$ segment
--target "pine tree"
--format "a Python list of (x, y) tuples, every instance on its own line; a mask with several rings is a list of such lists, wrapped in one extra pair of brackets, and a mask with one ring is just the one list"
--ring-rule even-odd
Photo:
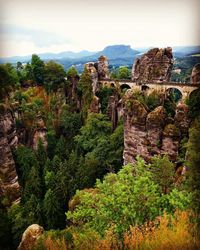
[(47, 192), (46, 192), (43, 204), (44, 214), (45, 214), (47, 227), (49, 229), (53, 229), (58, 228), (63, 226), (63, 219), (64, 213), (61, 208), (60, 205), (60, 203), (57, 196), (53, 190), (49, 189), (48, 190)]
[(189, 169), (190, 183), (190, 187), (193, 192), (193, 206), (194, 210), (198, 213), (200, 212), (200, 203), (199, 205), (200, 197), (200, 116), (198, 116), (193, 123), (193, 124), (189, 132), (189, 139), (187, 156), (188, 160)]
[(92, 79), (90, 74), (86, 66), (81, 76), (78, 86), (78, 92), (81, 97), (82, 107), (83, 119), (85, 120), (87, 117), (87, 115), (90, 103), (91, 103), (93, 95), (92, 90)]

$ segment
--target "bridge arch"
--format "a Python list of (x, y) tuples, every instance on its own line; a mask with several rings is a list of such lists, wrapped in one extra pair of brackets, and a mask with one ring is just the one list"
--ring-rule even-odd
[(120, 85), (120, 88), (123, 92), (129, 89), (130, 89), (132, 88), (128, 85), (130, 84), (123, 83), (125, 84)]
[(194, 96), (200, 95), (200, 88), (196, 89), (190, 92), (188, 96), (189, 99), (194, 98), (196, 97)]
[(142, 85), (141, 87), (141, 91), (145, 91), (150, 90), (150, 87), (146, 85)]
[(180, 88), (169, 86), (171, 87), (168, 87), (165, 91), (165, 93), (169, 96), (176, 102), (180, 101), (183, 97), (183, 94)]

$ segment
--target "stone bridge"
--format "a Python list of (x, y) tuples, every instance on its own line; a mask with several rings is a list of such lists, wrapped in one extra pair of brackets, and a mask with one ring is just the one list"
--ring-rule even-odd
[(103, 86), (109, 86), (107, 87), (114, 86), (120, 86), (121, 89), (132, 89), (151, 92), (151, 91), (155, 90), (159, 92), (162, 92), (169, 93), (170, 90), (175, 90), (173, 89), (179, 90), (182, 96), (182, 99), (185, 99), (190, 96), (191, 93), (197, 89), (200, 85), (198, 84), (191, 84), (172, 82), (166, 82), (158, 83), (154, 82), (142, 83), (138, 83), (131, 80), (123, 79), (102, 79), (98, 82)]

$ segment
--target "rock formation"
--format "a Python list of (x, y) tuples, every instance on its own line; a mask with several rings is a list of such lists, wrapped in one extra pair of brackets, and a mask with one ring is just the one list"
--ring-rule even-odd
[(37, 241), (39, 238), (44, 232), (44, 231), (43, 227), (42, 227), (37, 224), (32, 224), (27, 228), (23, 234), (22, 239), (19, 246), (18, 245), (18, 250), (30, 250), (34, 249), (35, 245), (36, 245)]
[(146, 161), (150, 161), (151, 157), (155, 155), (163, 154), (167, 154), (172, 161), (176, 162), (180, 146), (181, 139), (185, 136), (188, 136), (189, 120), (187, 115), (188, 109), (186, 105), (182, 103), (177, 104), (175, 117), (169, 119), (163, 106), (159, 106), (152, 111), (147, 110), (147, 108), (132, 95), (132, 91), (128, 91), (125, 96), (123, 100), (124, 133), (124, 151), (123, 156), (124, 160), (124, 164), (130, 163), (134, 163), (136, 160), (136, 156), (139, 155)]
[(172, 161), (175, 162), (177, 159), (179, 146), (180, 140), (180, 135), (181, 137), (180, 130), (173, 124), (170, 124), (166, 125), (163, 131), (162, 140), (161, 153), (163, 154), (167, 154)]
[(100, 101), (98, 97), (94, 95), (92, 100), (90, 104), (89, 111), (91, 113), (100, 113), (101, 108)]
[(102, 57), (101, 55), (98, 59), (98, 75), (99, 79), (108, 78), (109, 78), (109, 72), (108, 65), (109, 65), (107, 57), (102, 55)]
[(90, 63), (86, 63), (85, 66), (86, 68), (89, 72), (91, 76), (92, 80), (92, 89), (94, 96), (95, 94), (99, 89), (98, 80), (98, 72), (96, 67), (97, 67), (94, 62), (88, 62)]
[(20, 196), (20, 193), (17, 173), (15, 167), (15, 165), (12, 154), (12, 149), (14, 149), (17, 147), (18, 139), (16, 131), (15, 120), (11, 110), (6, 109), (2, 104), (0, 107), (0, 195), (4, 195), (8, 197), (9, 201), (13, 202), (13, 201), (17, 200)]
[(132, 100), (131, 103), (127, 102), (125, 103), (124, 116), (124, 149), (123, 156), (125, 165), (126, 164), (135, 162), (136, 156), (141, 155), (147, 162), (149, 159), (149, 155), (148, 148), (149, 142), (147, 139), (146, 125), (147, 111), (144, 107), (140, 102), (136, 100)]
[(35, 120), (36, 125), (36, 129), (34, 131), (33, 135), (33, 139), (32, 146), (34, 150), (37, 150), (39, 141), (41, 141), (45, 149), (47, 148), (47, 142), (46, 138), (47, 128), (46, 128), (43, 120), (39, 114), (36, 118), (36, 122)]
[(118, 108), (119, 98), (116, 94), (111, 96), (110, 95), (108, 102), (108, 108), (107, 112), (108, 116), (110, 119), (112, 123), (112, 130), (114, 131), (117, 126), (118, 120)]
[(140, 59), (136, 59), (132, 69), (132, 80), (140, 83), (145, 82), (162, 82), (169, 81), (171, 76), (171, 73), (173, 65), (173, 61), (172, 48), (168, 47), (167, 48), (161, 49), (157, 48), (153, 48), (143, 55)]
[(73, 112), (80, 111), (81, 107), (79, 98), (78, 97), (77, 90), (78, 82), (80, 77), (77, 75), (72, 75), (67, 77), (68, 81), (68, 86), (65, 86), (65, 91), (66, 103), (70, 103), (72, 113)]
[(190, 119), (188, 117), (188, 111), (189, 111), (188, 107), (185, 103), (181, 102), (180, 101), (177, 105), (176, 109), (176, 113), (174, 118), (174, 122), (175, 126), (179, 129), (182, 135), (188, 135), (188, 130), (190, 122)]
[(196, 64), (193, 68), (191, 76), (191, 83), (194, 84), (200, 84), (200, 63), (198, 64)]
[(160, 149), (159, 146), (161, 143), (161, 138), (166, 116), (165, 111), (163, 106), (160, 106), (158, 107), (147, 115), (146, 123), (147, 137), (149, 141), (149, 152), (150, 156), (156, 155), (160, 153)]
[(89, 72), (91, 76), (92, 80), (92, 86), (93, 94), (95, 95), (98, 90), (99, 92), (99, 79), (105, 78), (109, 78), (108, 60), (105, 56), (104, 57), (103, 55), (98, 58), (98, 62), (89, 62), (85, 64), (85, 66)]

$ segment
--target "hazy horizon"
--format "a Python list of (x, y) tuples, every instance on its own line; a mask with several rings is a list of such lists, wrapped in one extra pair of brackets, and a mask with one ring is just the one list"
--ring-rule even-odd
[(198, 0), (165, 0), (161, 1), (157, 0), (145, 0), (135, 1), (137, 0), (111, 1), (107, 2), (103, 0), (97, 3), (90, 0), (85, 1), (75, 0), (71, 2), (62, 0), (53, 1), (49, 0), (38, 1), (38, 0), (32, 1), (19, 0), (14, 2), (11, 0), (1, 0), (0, 36), (0, 57), (25, 56), (35, 53), (57, 53), (65, 51), (72, 51), (76, 52), (84, 50), (93, 51), (101, 51), (107, 46), (120, 44), (129, 45), (135, 49), (141, 47), (191, 46), (200, 45), (199, 33), (200, 29), (199, 24), (199, 14), (198, 12), (200, 5)]

